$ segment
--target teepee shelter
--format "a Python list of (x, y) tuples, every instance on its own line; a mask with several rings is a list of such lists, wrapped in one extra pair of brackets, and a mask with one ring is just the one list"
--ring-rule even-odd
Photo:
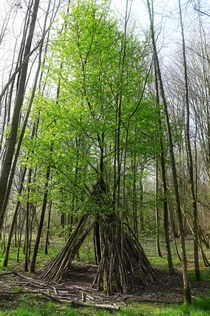
[[(108, 196), (107, 188), (104, 181), (100, 179), (93, 188), (90, 195), (89, 204), (97, 211), (97, 220), (99, 225), (100, 237), (100, 260), (98, 267), (92, 286), (100, 290), (104, 291), (109, 295), (120, 292), (125, 293), (137, 291), (139, 285), (148, 285), (157, 281), (158, 277), (157, 273), (150, 264), (142, 247), (134, 235), (128, 224), (123, 223), (113, 210), (113, 206)], [(56, 257), (51, 260), (41, 272), (41, 277), (46, 280), (60, 281), (64, 277), (65, 273), (71, 269), (71, 265), (74, 258), (85, 239), (92, 230), (94, 226), (95, 216), (93, 214), (86, 214), (82, 216), (77, 226), (70, 236), (62, 250), (58, 253)], [(111, 209), (104, 214), (98, 212), (104, 206)]]

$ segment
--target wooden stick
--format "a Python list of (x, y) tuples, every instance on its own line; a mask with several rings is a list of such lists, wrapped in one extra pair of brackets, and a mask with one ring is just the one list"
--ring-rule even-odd
[(32, 291), (21, 290), (17, 291), (8, 291), (0, 292), (0, 298), (2, 294), (3, 295), (12, 295), (31, 294), (37, 295), (39, 294), (44, 296), (51, 300), (61, 304), (65, 303), (70, 305), (73, 307), (92, 307), (97, 309), (114, 310), (119, 310), (120, 308), (120, 307), (114, 304), (92, 304), (84, 302), (72, 301), (61, 299), (58, 297), (53, 296), (47, 293), (40, 291)]

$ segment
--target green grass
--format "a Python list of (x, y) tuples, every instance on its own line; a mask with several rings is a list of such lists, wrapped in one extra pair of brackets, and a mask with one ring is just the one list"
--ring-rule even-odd
[[(166, 269), (165, 268), (167, 267), (168, 261), (167, 262), (167, 257), (163, 256), (165, 257), (150, 257), (148, 258), (151, 264), (158, 266), (157, 269), (158, 267)], [(173, 263), (174, 267), (178, 267), (181, 266), (181, 263), (179, 259), (177, 258), (173, 258)]]
[[(204, 316), (210, 316), (210, 298), (206, 297), (201, 297), (193, 301), (193, 304), (190, 306), (179, 305), (161, 306), (163, 307), (153, 305), (151, 304), (135, 303), (130, 304), (126, 307), (122, 307), (119, 311), (115, 311), (111, 312), (104, 310), (99, 310), (92, 308), (80, 308), (76, 309), (66, 305), (62, 305), (51, 303), (41, 303), (33, 299), (30, 295), (30, 301), (25, 299), (22, 300), (22, 306), (21, 306), (14, 310), (1, 311), (0, 316), (63, 316), (112, 316), (144, 316), (148, 315), (165, 316)], [(32, 305), (27, 307), (27, 300), (29, 305)]]
[[(207, 271), (207, 267), (206, 270), (202, 269), (200, 269), (201, 276), (201, 280), (203, 281), (206, 280), (210, 280), (210, 269), (208, 270)], [(194, 280), (195, 278), (195, 274), (194, 270), (190, 271), (189, 270), (188, 274), (191, 280)]]
[(209, 316), (210, 314), (210, 298), (208, 297), (201, 297), (197, 299), (196, 299), (191, 306), (186, 306), (182, 305), (178, 306), (170, 306), (166, 308), (157, 310), (158, 311), (154, 311), (153, 315), (164, 316), (175, 316), (179, 315), (199, 316)]
[(164, 306), (160, 307), (155, 307), (154, 305), (148, 304), (144, 304), (138, 305), (136, 302), (135, 306), (130, 306), (130, 310), (126, 309), (118, 314), (121, 316), (138, 316), (142, 315), (170, 316), (180, 316), (184, 315), (195, 316), (209, 316), (210, 314), (210, 298), (202, 297), (196, 300), (195, 300), (191, 306), (177, 305)]
[[(24, 262), (25, 256), (23, 252), (23, 248), (21, 247), (19, 254), (19, 262), (17, 262), (17, 248), (13, 247), (10, 248), (9, 258), (8, 265), (7, 267), (3, 267), (4, 255), (2, 252), (3, 247), (1, 243), (0, 245), (0, 273), (4, 272), (5, 271), (10, 271), (15, 268), (18, 267), (22, 267), (24, 266)], [(50, 247), (48, 249), (48, 255), (45, 255), (44, 250), (44, 246), (42, 245), (39, 250), (38, 252), (37, 259), (37, 265), (40, 269), (41, 268), (53, 257), (56, 256), (59, 250), (59, 246), (58, 248), (54, 248)], [(33, 248), (32, 246), (32, 250), (31, 255), (32, 257)]]
[[(11, 247), (10, 250), (9, 260), (8, 265), (7, 267), (3, 267), (4, 255), (4, 253), (2, 253), (3, 247), (1, 243), (0, 248), (0, 273), (5, 272), (3, 271), (11, 270), (13, 268), (17, 265), (17, 248)], [(22, 262), (24, 258), (24, 255), (22, 249), (20, 249), (20, 254), (19, 259), (20, 257), (20, 262)]]

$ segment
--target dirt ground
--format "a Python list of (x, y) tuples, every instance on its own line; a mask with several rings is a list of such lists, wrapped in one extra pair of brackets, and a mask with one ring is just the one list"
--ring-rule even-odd
[[(160, 282), (146, 286), (140, 284), (136, 289), (135, 293), (123, 294), (117, 294), (112, 297), (108, 297), (104, 294), (98, 291), (94, 290), (94, 292), (101, 296), (105, 300), (119, 302), (125, 302), (129, 299), (134, 299), (143, 302), (148, 302), (171, 303), (182, 303), (183, 299), (183, 287), (182, 276), (178, 271), (175, 275), (170, 275), (164, 271), (158, 271)], [(72, 270), (66, 275), (65, 279), (65, 283), (72, 286), (81, 287), (85, 289), (90, 291), (91, 285), (93, 282), (94, 276), (96, 272), (97, 267), (92, 265), (90, 266), (74, 266)]]

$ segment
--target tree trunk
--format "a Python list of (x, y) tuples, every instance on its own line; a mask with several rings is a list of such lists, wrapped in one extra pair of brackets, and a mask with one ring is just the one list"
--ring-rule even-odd
[(44, 188), (44, 192), (42, 208), (41, 213), (40, 221), (38, 230), (36, 240), (35, 242), (33, 255), (30, 268), (30, 272), (33, 273), (35, 272), (35, 268), (36, 260), (37, 257), (40, 240), (43, 226), (45, 214), (47, 203), (48, 191), (48, 187), (50, 175), (50, 164), (47, 168), (45, 184)]
[(183, 221), (181, 208), (180, 201), (178, 185), (176, 168), (172, 136), (168, 108), (165, 95), (162, 78), (156, 46), (154, 30), (154, 22), (153, 5), (152, 1), (152, 9), (149, 0), (147, 0), (148, 11), (149, 13), (152, 42), (153, 47), (155, 62), (156, 62), (158, 79), (159, 79), (161, 97), (163, 102), (166, 121), (167, 131), (169, 143), (169, 147), (171, 160), (171, 165), (173, 178), (175, 198), (176, 200), (177, 214), (179, 223), (180, 235), (180, 239), (182, 251), (182, 262), (183, 272), (184, 294), (184, 300), (186, 304), (191, 304), (191, 293), (189, 280), (187, 272), (187, 260), (185, 244), (185, 239), (183, 225)]
[(48, 253), (49, 238), (50, 228), (51, 212), (52, 206), (52, 202), (49, 204), (48, 215), (47, 229), (46, 234), (45, 249), (45, 255), (49, 254)]
[(140, 232), (143, 233), (144, 231), (144, 214), (143, 199), (144, 199), (143, 192), (143, 183), (142, 179), (144, 168), (143, 164), (141, 167), (141, 171), (139, 183), (140, 188), (139, 186), (140, 202), (140, 217), (139, 215), (140, 219)]
[(165, 157), (164, 152), (165, 154), (165, 150), (163, 142), (163, 132), (162, 127), (161, 116), (159, 108), (160, 101), (159, 100), (159, 89), (157, 71), (157, 64), (156, 66), (157, 60), (155, 63), (155, 74), (156, 94), (156, 105), (158, 109), (158, 119), (159, 135), (159, 139), (161, 152), (160, 156), (161, 166), (161, 171), (163, 187), (163, 191), (164, 195), (163, 200), (164, 220), (164, 222), (165, 244), (167, 253), (168, 266), (169, 272), (170, 274), (174, 273), (174, 269), (173, 264), (171, 252), (170, 242), (169, 233), (169, 229), (168, 208), (168, 203), (167, 199), (168, 193), (167, 182), (166, 178)]
[(100, 234), (99, 217), (98, 215), (94, 224), (94, 236), (95, 240), (96, 256), (96, 264), (99, 264), (101, 260), (101, 249)]
[(156, 241), (157, 253), (159, 257), (163, 257), (162, 256), (160, 245), (160, 215), (159, 198), (159, 183), (158, 166), (158, 159), (156, 156)]
[[(4, 266), (6, 267), (8, 264), (9, 254), (11, 243), (12, 238), (14, 230), (15, 225), (17, 222), (17, 217), (20, 205), (20, 201), (18, 199), (15, 210), (13, 217), (12, 223), (11, 225), (9, 234), (8, 239), (6, 250), (4, 258), (3, 265)], [(26, 172), (26, 168), (25, 166), (23, 173), (20, 184), (20, 187), (18, 193), (20, 195), (22, 191), (23, 185), (24, 180)]]
[(187, 148), (188, 156), (187, 154), (188, 160), (188, 168), (189, 172), (191, 189), (192, 199), (193, 212), (194, 216), (193, 222), (194, 240), (194, 255), (195, 273), (196, 279), (197, 281), (201, 281), (200, 271), (199, 267), (198, 244), (198, 218), (197, 201), (195, 192), (194, 181), (194, 170), (191, 146), (190, 135), (190, 107), (189, 100), (188, 77), (188, 73), (186, 55), (185, 40), (184, 33), (184, 29), (182, 15), (181, 3), (180, 0), (178, 0), (179, 9), (180, 23), (181, 27), (182, 41), (183, 61), (184, 67), (185, 89), (186, 114), (186, 126), (185, 133), (186, 131)]
[[(3, 220), (5, 212), (2, 211), (2, 207), (4, 200), (7, 188), (7, 184), (11, 165), (15, 149), (16, 140), (20, 113), (22, 105), (24, 100), (26, 79), (28, 67), (28, 61), (22, 67), (19, 80), (19, 84), (16, 98), (15, 102), (13, 115), (11, 123), (11, 126), (8, 138), (6, 151), (2, 165), (1, 171), (0, 182), (0, 231), (3, 224)], [(30, 23), (28, 35), (26, 42), (24, 53), (24, 60), (30, 52), (35, 26), (39, 4), (39, 0), (34, 0), (34, 6), (32, 12), (31, 22)]]
[(133, 164), (133, 197), (132, 202), (133, 216), (133, 230), (134, 234), (138, 241), (138, 223), (137, 206), (137, 197), (136, 184), (136, 180), (137, 176), (136, 175), (137, 171), (136, 158), (136, 153), (134, 153)]

